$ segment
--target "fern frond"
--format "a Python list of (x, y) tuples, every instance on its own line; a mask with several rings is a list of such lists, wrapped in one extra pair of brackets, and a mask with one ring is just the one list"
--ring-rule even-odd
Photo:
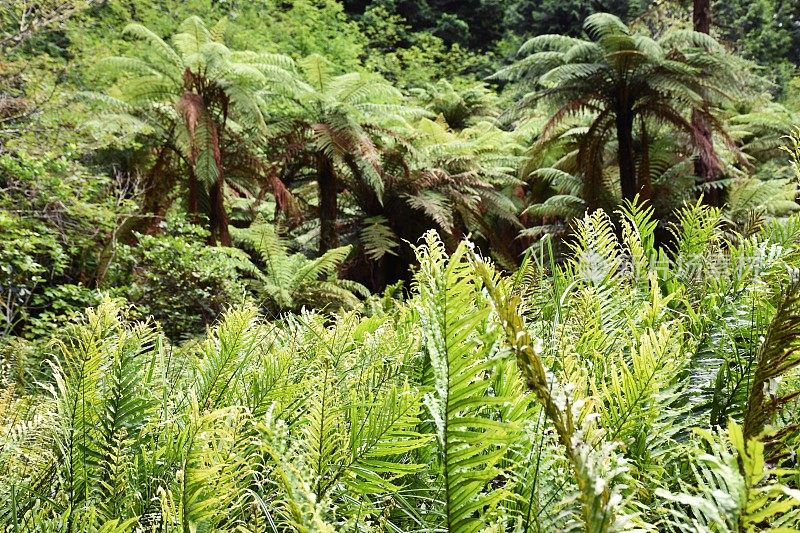
[(800, 276), (795, 272), (790, 284), (784, 291), (757, 355), (755, 372), (750, 390), (744, 421), (744, 437), (749, 440), (759, 435), (782, 408), (794, 398), (800, 395), (800, 391), (792, 391), (788, 394), (780, 395), (778, 390), (781, 380), (800, 364)]
[(398, 239), (395, 233), (388, 225), (388, 221), (383, 217), (379, 216), (365, 218), (365, 225), (360, 233), (361, 241), (369, 258), (375, 261), (379, 260), (387, 254), (397, 256), (395, 249), (399, 247)]
[(474, 301), (479, 298), (479, 287), (466, 257), (467, 251), (463, 243), (448, 260), (444, 254), (442, 244), (433, 232), (428, 232), (424, 248), (419, 248), (421, 267), (416, 281), (419, 292), (417, 308), (426, 327), (423, 331), (425, 345), (433, 370), (434, 390), (425, 396), (425, 404), (433, 417), (442, 466), (445, 507), (444, 520), (448, 531), (478, 532), (486, 525), (484, 512), (502, 499), (505, 491), (488, 489), (489, 483), (503, 472), (498, 463), (515, 436), (513, 427), (487, 416), (482, 406), (509, 403), (511, 398), (487, 397), (491, 382), (484, 376), (492, 373), (496, 363), (493, 359), (498, 330), (487, 323), (489, 309), (485, 306), (476, 307)]

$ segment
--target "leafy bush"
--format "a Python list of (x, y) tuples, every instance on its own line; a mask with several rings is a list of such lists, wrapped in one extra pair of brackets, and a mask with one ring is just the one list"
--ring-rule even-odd
[(412, 32), (402, 16), (390, 12), (385, 6), (374, 4), (368, 8), (361, 18), (361, 24), (365, 35), (368, 39), (368, 53), (365, 64), (369, 69), (379, 72), (400, 87), (420, 87), (441, 79), (472, 80), (472, 72), (486, 66), (487, 62), (485, 58), (457, 44), (449, 44), (439, 37), (426, 31)]
[(247, 292), (241, 274), (250, 268), (248, 258), (235, 248), (208, 247), (205, 242), (207, 231), (191, 224), (177, 224), (171, 221), (167, 225), (169, 233), (162, 235), (141, 235), (136, 247), (124, 246), (119, 253), (122, 258), (116, 266), (109, 284), (116, 285), (128, 284), (127, 297), (143, 315), (153, 317), (162, 324), (166, 335), (172, 339), (186, 338), (203, 332), (205, 326), (212, 323), (230, 306), (241, 303), (247, 299)]
[(12, 333), (21, 334), (29, 321), (48, 309), (48, 302), (54, 299), (44, 294), (43, 290), (57, 291), (56, 285), (93, 281), (97, 248), (107, 234), (111, 233), (116, 215), (130, 206), (125, 199), (116, 204), (111, 179), (93, 174), (68, 156), (45, 156), (35, 157), (24, 152), (0, 154), (0, 243), (0, 298), (2, 302), (3, 323), (0, 338)]
[[(83, 315), (86, 308), (96, 306), (102, 301), (103, 295), (100, 291), (75, 284), (63, 284), (46, 287), (32, 299), (32, 306), (37, 312), (25, 329), (25, 337), (32, 339), (48, 339), (59, 331), (66, 323), (71, 322)], [(120, 293), (124, 286), (105, 293), (108, 295)]]
[(3, 336), (13, 332), (28, 315), (27, 307), (37, 287), (54, 272), (64, 269), (67, 257), (54, 235), (47, 233), (40, 233), (34, 229), (28, 228), (23, 219), (17, 217), (6, 211), (0, 211), (0, 239), (3, 243), (0, 253), (0, 293), (3, 303)]

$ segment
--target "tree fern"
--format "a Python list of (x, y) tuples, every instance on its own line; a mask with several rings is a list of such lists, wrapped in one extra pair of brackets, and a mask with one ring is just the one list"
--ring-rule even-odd
[[(520, 48), (518, 61), (498, 74), (501, 78), (521, 82), (524, 86), (517, 108), (517, 113), (535, 107), (541, 100), (551, 104), (550, 118), (543, 128), (541, 143), (551, 141), (557, 126), (582, 113), (589, 115), (589, 125), (579, 149), (584, 178), (595, 178), (602, 173), (603, 162), (598, 154), (616, 138), (613, 148), (616, 153), (617, 178), (623, 199), (630, 201), (638, 194), (650, 199), (653, 193), (645, 158), (639, 160), (638, 169), (634, 149), (635, 122), (641, 119), (642, 142), (646, 143), (645, 120), (653, 120), (681, 133), (685, 144), (691, 147), (718, 172), (721, 166), (719, 158), (710, 143), (701, 141), (690, 122), (682, 117), (681, 110), (689, 108), (705, 117), (717, 103), (733, 100), (730, 91), (740, 83), (731, 77), (733, 57), (725, 54), (719, 45), (707, 35), (701, 37), (689, 32), (668, 33), (657, 40), (646, 35), (636, 34), (617, 17), (607, 13), (596, 13), (586, 18), (583, 26), (589, 40), (555, 36), (540, 36), (528, 41)], [(596, 185), (588, 188), (584, 200), (591, 204), (597, 203), (587, 194), (595, 194)], [(718, 128), (721, 123), (711, 117), (708, 122)]]
[(236, 229), (232, 232), (235, 238), (257, 253), (260, 261), (265, 267), (263, 271), (255, 267), (250, 270), (256, 277), (255, 289), (268, 303), (270, 310), (296, 310), (305, 305), (334, 308), (355, 308), (359, 306), (358, 295), (365, 296), (369, 293), (362, 285), (338, 278), (338, 268), (350, 253), (351, 247), (347, 246), (330, 249), (317, 258), (309, 259), (300, 253), (290, 254), (285, 241), (277, 233), (275, 227), (261, 219), (257, 219), (248, 229)]
[[(172, 40), (172, 46), (142, 25), (130, 24), (123, 33), (145, 45), (141, 52), (132, 56), (112, 59), (106, 64), (118, 80), (116, 91), (128, 112), (151, 127), (148, 137), (161, 153), (149, 176), (151, 183), (146, 184), (142, 208), (150, 215), (165, 211), (171, 189), (178, 176), (188, 175), (188, 211), (195, 213), (204, 205), (213, 239), (224, 245), (230, 245), (224, 195), (226, 182), (237, 183), (241, 191), (252, 187), (253, 178), (263, 177), (265, 165), (247, 137), (240, 134), (242, 129), (267, 135), (267, 125), (263, 111), (267, 89), (293, 79), (291, 60), (263, 54), (231, 52), (219, 39), (223, 31), (221, 25), (210, 31), (195, 15), (182, 22)], [(144, 223), (134, 221), (124, 232), (131, 233)], [(281, 187), (274, 186), (276, 197)]]

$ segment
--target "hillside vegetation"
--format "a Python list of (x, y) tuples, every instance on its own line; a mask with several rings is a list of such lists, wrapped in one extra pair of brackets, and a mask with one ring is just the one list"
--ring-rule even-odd
[(0, 532), (227, 532), (800, 532), (800, 75), (800, 9), (791, 2), (579, 0), (310, 0), (242, 2), (105, 0), (0, 1)]

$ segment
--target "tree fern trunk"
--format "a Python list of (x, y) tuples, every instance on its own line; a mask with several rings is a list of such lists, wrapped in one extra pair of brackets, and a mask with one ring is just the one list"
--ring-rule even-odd
[(650, 160), (649, 156), (650, 144), (645, 121), (643, 117), (641, 120), (641, 157), (640, 166), (638, 170), (639, 178), (639, 182), (638, 186), (641, 200), (648, 201), (652, 199), (653, 193), (651, 175)]
[(228, 219), (224, 204), (224, 180), (221, 173), (219, 177), (211, 188), (209, 196), (210, 206), (210, 218), (211, 236), (212, 244), (218, 243), (223, 246), (231, 246), (231, 240), (228, 227)]
[(618, 161), (621, 187), (623, 199), (632, 201), (637, 193), (637, 184), (633, 148), (633, 113), (629, 110), (622, 110), (617, 113), (616, 118), (616, 126), (618, 142)]
[(693, 0), (693, 26), (695, 31), (710, 34), (711, 12), (710, 0)]
[(323, 253), (328, 250), (334, 248), (338, 245), (338, 236), (336, 230), (336, 221), (338, 216), (337, 197), (337, 187), (336, 176), (332, 161), (325, 154), (317, 153), (317, 161), (319, 200), (320, 235), (319, 253)]
[[(714, 182), (717, 176), (714, 167), (708, 163), (706, 158), (703, 153), (713, 153), (713, 139), (710, 128), (706, 119), (700, 111), (694, 110), (692, 113), (692, 128), (696, 131), (696, 135), (702, 145), (700, 148), (700, 153), (694, 163), (695, 175), (699, 178), (702, 183), (710, 183)], [(705, 204), (718, 207), (722, 206), (722, 196), (721, 191), (715, 187), (707, 190), (703, 196)]]
[(143, 186), (143, 196), (138, 213), (124, 220), (120, 226), (113, 232), (109, 241), (98, 256), (98, 265), (95, 277), (95, 282), (98, 287), (102, 284), (110, 264), (113, 259), (117, 243), (131, 244), (136, 241), (135, 233), (153, 234), (158, 231), (159, 225), (171, 204), (173, 198), (171, 194), (176, 182), (175, 175), (170, 168), (170, 147), (165, 144), (159, 148), (154, 165), (146, 175)]
[[(696, 160), (694, 166), (696, 175), (702, 182), (707, 183), (713, 182), (717, 176), (714, 168), (702, 156), (702, 152), (713, 152), (713, 139), (711, 130), (705, 117), (695, 109), (692, 113), (692, 126), (704, 147), (701, 147), (701, 155)], [(693, 30), (710, 35), (711, 15), (711, 9), (710, 0), (693, 0)], [(704, 203), (713, 206), (722, 206), (721, 190), (712, 187), (704, 195)]]
[(189, 169), (188, 184), (188, 195), (187, 208), (193, 223), (197, 223), (197, 216), (199, 209), (199, 185), (197, 177), (194, 171), (194, 168), (190, 167)]
[(226, 118), (225, 116), (218, 132), (216, 124), (212, 121), (208, 120), (208, 128), (210, 136), (210, 146), (213, 156), (213, 161), (216, 167), (216, 178), (209, 192), (209, 218), (211, 234), (210, 239), (213, 241), (218, 241), (221, 246), (231, 246), (231, 239), (228, 227), (228, 219), (224, 203), (225, 181), (221, 150), (221, 128), (223, 128)]

